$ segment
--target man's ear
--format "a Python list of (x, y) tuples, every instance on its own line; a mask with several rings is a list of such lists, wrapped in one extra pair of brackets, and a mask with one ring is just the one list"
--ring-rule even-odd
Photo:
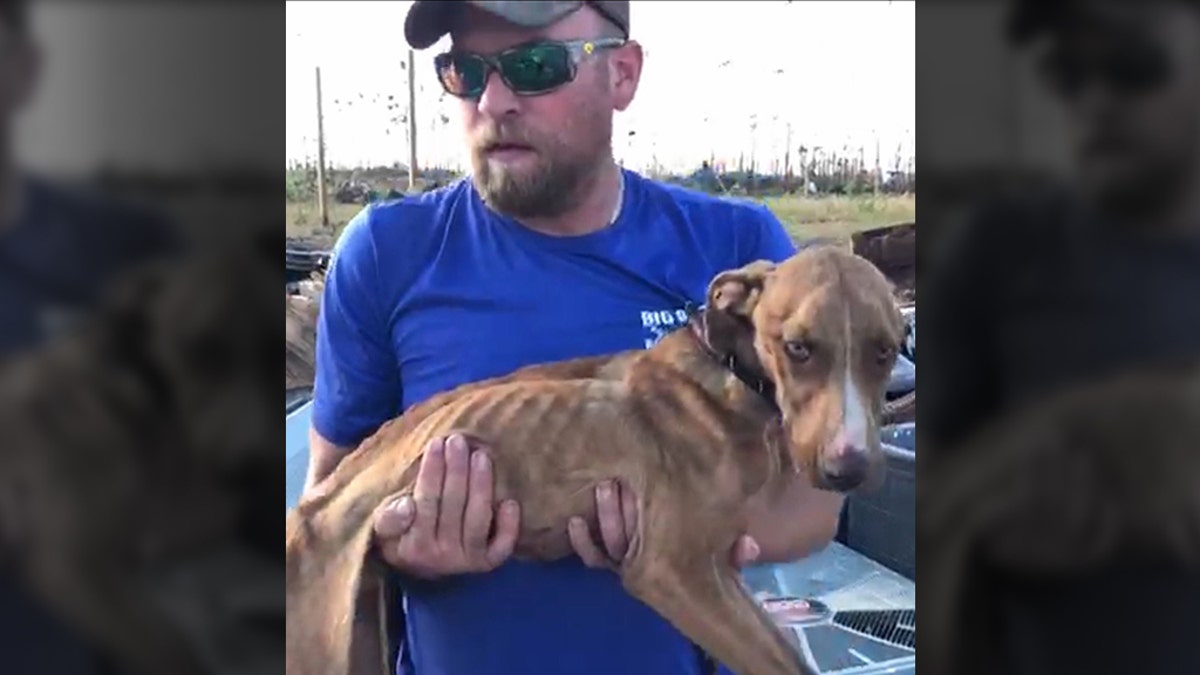
[(611, 51), (608, 56), (610, 90), (613, 95), (613, 106), (616, 111), (625, 111), (632, 102), (638, 88), (643, 65), (643, 50), (641, 44), (631, 40), (618, 49)]
[(766, 277), (775, 269), (775, 264), (764, 260), (758, 260), (738, 269), (725, 271), (716, 276), (711, 283), (708, 290), (707, 305), (711, 311), (748, 319), (759, 299)]

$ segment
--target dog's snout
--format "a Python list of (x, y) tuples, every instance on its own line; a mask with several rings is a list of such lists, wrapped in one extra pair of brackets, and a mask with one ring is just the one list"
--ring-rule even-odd
[(852, 464), (856, 462), (865, 462), (868, 453), (867, 449), (858, 445), (848, 442), (843, 442), (833, 448), (833, 456), (835, 463), (844, 464)]
[(867, 479), (871, 466), (871, 454), (868, 448), (839, 438), (829, 445), (820, 458), (819, 467), (823, 480), (830, 488), (840, 491), (849, 491), (859, 486)]

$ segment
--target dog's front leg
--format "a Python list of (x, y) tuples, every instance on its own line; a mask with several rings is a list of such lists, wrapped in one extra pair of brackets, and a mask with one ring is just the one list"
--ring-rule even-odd
[[(711, 656), (740, 675), (814, 675), (797, 651), (742, 586), (737, 571), (728, 559), (728, 546), (721, 547), (718, 554), (705, 545), (702, 534), (690, 541), (686, 533), (652, 525), (643, 529), (643, 540), (638, 554), (622, 567), (623, 582), (629, 593), (654, 609)], [(672, 522), (648, 513), (643, 521), (651, 524)]]

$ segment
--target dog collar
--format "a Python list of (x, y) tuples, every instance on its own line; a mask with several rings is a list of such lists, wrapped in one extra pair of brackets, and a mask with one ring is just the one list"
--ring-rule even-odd
[(775, 385), (771, 380), (747, 368), (731, 353), (721, 354), (716, 351), (707, 340), (705, 315), (703, 309), (697, 309), (693, 306), (686, 308), (690, 314), (689, 325), (695, 338), (705, 352), (729, 371), (746, 386), (761, 396), (773, 409), (778, 410), (778, 406), (775, 395)]

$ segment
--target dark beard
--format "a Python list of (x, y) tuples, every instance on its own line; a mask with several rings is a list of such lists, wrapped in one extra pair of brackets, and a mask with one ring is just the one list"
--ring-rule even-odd
[(580, 161), (551, 162), (538, 166), (530, 175), (518, 175), (511, 171), (492, 172), (487, 160), (481, 151), (472, 155), (472, 181), (486, 204), (496, 211), (514, 218), (544, 218), (562, 215), (576, 205), (576, 196), (594, 168)]

